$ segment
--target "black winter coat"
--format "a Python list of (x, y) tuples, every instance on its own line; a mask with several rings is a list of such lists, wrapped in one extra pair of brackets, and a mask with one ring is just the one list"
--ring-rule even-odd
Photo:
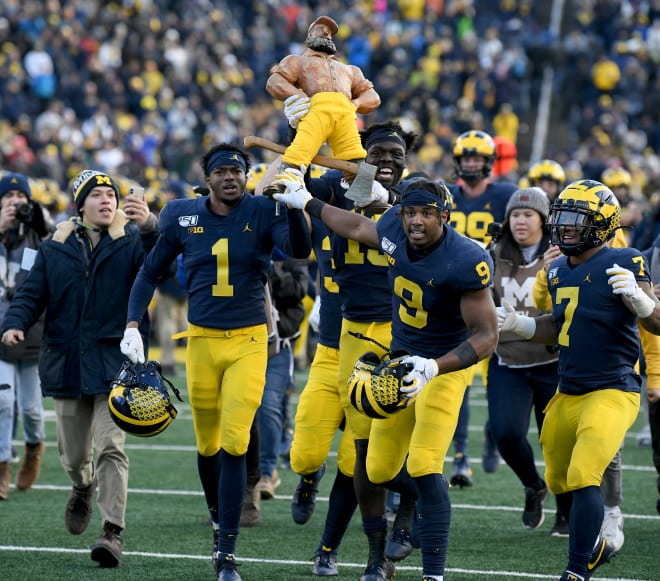
[[(130, 290), (145, 255), (155, 243), (159, 230), (141, 236), (136, 226), (128, 221), (123, 211), (119, 210), (115, 219), (96, 246), (89, 261), (75, 231), (76, 225), (71, 221), (60, 223), (52, 237), (44, 241), (39, 249), (34, 266), (14, 297), (2, 324), (2, 332), (13, 328), (25, 331), (31, 327), (45, 309), (45, 321), (39, 360), (39, 372), (43, 395), (57, 397), (77, 397), (109, 392), (111, 382), (125, 359), (120, 350), (120, 344), (126, 324), (127, 308)], [(140, 327), (146, 350), (149, 334), (149, 324), (147, 319)]]

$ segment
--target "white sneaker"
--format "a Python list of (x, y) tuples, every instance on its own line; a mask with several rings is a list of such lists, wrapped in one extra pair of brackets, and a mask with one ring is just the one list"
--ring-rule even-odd
[(619, 506), (607, 507), (605, 509), (601, 532), (602, 537), (613, 547), (615, 552), (618, 552), (624, 544), (623, 521), (623, 516)]

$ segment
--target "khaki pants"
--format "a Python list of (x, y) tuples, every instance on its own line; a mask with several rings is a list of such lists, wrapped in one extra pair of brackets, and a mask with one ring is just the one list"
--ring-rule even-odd
[[(71, 482), (78, 487), (88, 486), (96, 476), (97, 482), (97, 504), (101, 512), (102, 522), (108, 521), (124, 529), (128, 486), (128, 468), (129, 462), (124, 450), (126, 434), (113, 421), (109, 413), (106, 393), (93, 396), (84, 396), (80, 399), (66, 398), (54, 398), (57, 423), (57, 432), (60, 461)], [(93, 446), (96, 450), (96, 465), (93, 458)]]

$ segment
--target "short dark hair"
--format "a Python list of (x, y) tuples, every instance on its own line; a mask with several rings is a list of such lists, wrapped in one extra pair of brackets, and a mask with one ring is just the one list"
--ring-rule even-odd
[(216, 152), (224, 150), (236, 152), (244, 158), (246, 167), (245, 172), (247, 174), (251, 167), (251, 161), (248, 153), (243, 149), (234, 144), (224, 142), (216, 145), (207, 151), (199, 161), (199, 164), (205, 177), (209, 175), (207, 168), (209, 160)]

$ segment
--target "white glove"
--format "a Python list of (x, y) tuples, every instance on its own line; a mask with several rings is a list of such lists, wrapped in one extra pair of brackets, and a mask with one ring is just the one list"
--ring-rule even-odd
[(504, 331), (511, 331), (521, 336), (526, 339), (531, 339), (535, 333), (536, 329), (536, 322), (534, 318), (518, 314), (507, 300), (503, 298), (501, 307), (496, 307), (498, 322), (498, 329), (500, 333)]
[(279, 193), (273, 194), (273, 199), (279, 202), (285, 203), (290, 208), (304, 210), (307, 203), (312, 199), (312, 195), (306, 190), (304, 183), (300, 183), (294, 173), (298, 170), (292, 169), (287, 169), (284, 173), (291, 173), (290, 177), (287, 177), (282, 174), (277, 174), (284, 177), (281, 179), (277, 179), (276, 182), (286, 185), (286, 189), (284, 193)]
[(373, 182), (371, 195), (368, 201), (354, 202), (354, 208), (361, 209), (373, 203), (384, 204), (389, 204), (389, 194), (388, 190), (377, 181), (374, 180)]
[(318, 333), (319, 329), (320, 319), (320, 312), (321, 300), (320, 295), (317, 295), (315, 299), (314, 303), (309, 315), (308, 320), (310, 326), (314, 331)]
[(121, 353), (127, 357), (133, 364), (140, 363), (145, 363), (145, 358), (142, 338), (138, 328), (129, 327), (125, 329), (124, 335), (120, 345)]
[(299, 120), (306, 115), (310, 108), (310, 100), (308, 96), (303, 93), (297, 93), (287, 98), (284, 102), (284, 112), (287, 118), (289, 125), (294, 128), (297, 128)]
[(417, 397), (425, 385), (434, 377), (438, 374), (439, 369), (437, 363), (434, 359), (429, 359), (418, 356), (410, 356), (402, 359), (402, 363), (408, 363), (414, 366), (412, 370), (402, 378), (407, 386), (400, 389), (404, 396), (408, 401), (408, 406)]
[(304, 186), (304, 173), (298, 169), (294, 167), (287, 167), (275, 175), (273, 179), (273, 183), (283, 183), (294, 182)]
[(638, 317), (643, 318), (649, 317), (655, 309), (655, 301), (644, 292), (638, 285), (634, 275), (631, 271), (615, 263), (611, 268), (606, 269), (606, 274), (611, 276), (608, 280), (608, 284), (612, 286), (612, 293), (628, 297)]

